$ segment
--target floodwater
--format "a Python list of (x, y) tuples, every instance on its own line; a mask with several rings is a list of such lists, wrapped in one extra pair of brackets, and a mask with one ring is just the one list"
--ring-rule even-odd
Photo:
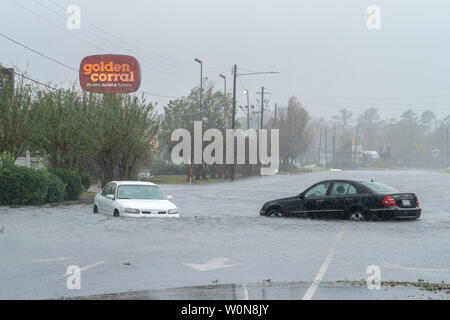
[[(407, 290), (404, 295), (393, 295), (394, 290), (371, 290), (359, 287), (343, 293), (323, 284), (346, 280), (359, 281), (368, 277), (367, 268), (372, 265), (379, 267), (381, 281), (425, 281), (435, 283), (450, 282), (450, 175), (424, 171), (405, 170), (401, 171), (350, 171), (256, 177), (232, 182), (196, 185), (166, 185), (160, 186), (166, 194), (174, 196), (173, 202), (180, 208), (181, 218), (116, 218), (109, 216), (92, 214), (92, 206), (83, 204), (39, 207), (0, 208), (0, 248), (0, 299), (39, 299), (69, 297), (198, 286), (242, 285), (260, 283), (307, 283), (288, 295), (279, 294), (277, 298), (302, 299), (321, 268), (325, 269), (321, 283), (310, 298), (314, 299), (367, 298), (367, 293), (372, 298), (407, 298), (418, 295), (417, 290)], [(421, 204), (423, 217), (417, 221), (359, 222), (289, 218), (269, 218), (259, 216), (259, 211), (265, 201), (298, 194), (316, 181), (333, 178), (358, 179), (374, 179), (391, 185), (401, 191), (417, 193)], [(66, 270), (71, 264), (81, 267), (81, 289), (69, 290), (66, 284)], [(262, 298), (250, 290), (248, 299)], [(188, 290), (183, 298), (196, 298)]]

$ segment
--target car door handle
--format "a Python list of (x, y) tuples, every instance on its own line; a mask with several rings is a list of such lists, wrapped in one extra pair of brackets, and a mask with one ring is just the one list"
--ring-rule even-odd
[(353, 200), (353, 198), (345, 198), (344, 200), (347, 202), (349, 202)]

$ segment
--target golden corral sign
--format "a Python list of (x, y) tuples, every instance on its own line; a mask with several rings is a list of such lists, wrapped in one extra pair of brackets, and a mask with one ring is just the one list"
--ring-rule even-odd
[(133, 57), (125, 55), (110, 55), (95, 55), (86, 57), (81, 61), (79, 74), (80, 80), (80, 84), (83, 90), (91, 92), (102, 93), (128, 93), (137, 91), (140, 85), (141, 77), (140, 67), (138, 61)]

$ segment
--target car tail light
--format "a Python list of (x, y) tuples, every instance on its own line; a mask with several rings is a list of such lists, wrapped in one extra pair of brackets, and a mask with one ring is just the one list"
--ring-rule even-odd
[(389, 195), (390, 196), (385, 197), (381, 202), (382, 205), (385, 206), (396, 206), (396, 202), (394, 198), (393, 197)]
[(420, 199), (416, 198), (416, 207), (419, 207), (420, 203), (419, 204), (419, 200)]

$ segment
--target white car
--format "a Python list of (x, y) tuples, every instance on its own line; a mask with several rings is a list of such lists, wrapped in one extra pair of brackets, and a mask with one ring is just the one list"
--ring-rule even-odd
[(178, 208), (171, 202), (172, 196), (165, 196), (157, 185), (150, 182), (128, 181), (112, 181), (105, 185), (102, 191), (95, 196), (93, 213), (106, 213), (114, 216), (137, 217), (179, 217)]

